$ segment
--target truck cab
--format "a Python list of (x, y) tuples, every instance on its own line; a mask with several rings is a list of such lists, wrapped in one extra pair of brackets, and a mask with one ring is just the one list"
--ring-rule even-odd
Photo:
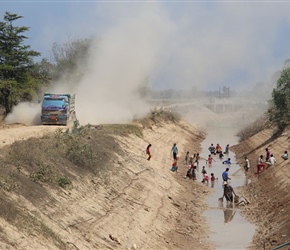
[(75, 95), (65, 94), (49, 94), (45, 93), (43, 97), (41, 111), (41, 121), (43, 125), (67, 125), (68, 121), (74, 119), (75, 117), (75, 112), (74, 105)]

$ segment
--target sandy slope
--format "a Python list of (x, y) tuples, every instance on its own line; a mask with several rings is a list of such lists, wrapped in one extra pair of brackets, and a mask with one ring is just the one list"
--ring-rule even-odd
[[(66, 243), (65, 249), (203, 249), (212, 249), (207, 240), (207, 227), (204, 219), (201, 215), (206, 208), (204, 200), (210, 189), (199, 183), (183, 179), (188, 167), (179, 163), (179, 173), (172, 173), (170, 169), (172, 161), (170, 151), (173, 142), (177, 143), (181, 155), (187, 148), (199, 149), (202, 138), (196, 130), (183, 122), (176, 124), (169, 122), (158, 126), (153, 126), (149, 129), (144, 129), (144, 139), (134, 135), (126, 138), (119, 138), (119, 142), (126, 153), (125, 158), (111, 153), (115, 159), (114, 166), (119, 172), (119, 176), (113, 176), (106, 181), (98, 179), (94, 176), (79, 176), (75, 182), (72, 191), (47, 189), (51, 196), (43, 198), (37, 207), (22, 198), (10, 195), (10, 199), (19, 202), (24, 209), (41, 220)], [(0, 247), (8, 249), (59, 249), (47, 239), (41, 238), (35, 233), (26, 235), (18, 231), (6, 221), (2, 221), (2, 237), (9, 239), (10, 244), (1, 243)], [(57, 127), (27, 127), (20, 125), (0, 129), (0, 139), (6, 145), (16, 140), (36, 136), (42, 136), (44, 133), (54, 131)], [(152, 161), (146, 161), (145, 149), (148, 143), (152, 144)]]
[[(251, 163), (251, 167), (248, 175), (251, 180), (251, 184), (247, 186), (242, 190), (251, 201), (251, 204), (245, 209), (244, 213), (247, 218), (258, 226), (253, 242), (256, 246), (252, 249), (271, 249), (280, 244), (290, 241), (290, 195), (289, 191), (290, 185), (289, 176), (289, 160), (285, 161), (281, 158), (284, 151), (289, 150), (290, 144), (289, 140), (290, 136), (290, 130), (288, 129), (282, 134), (273, 136), (274, 130), (270, 129), (266, 129), (253, 136), (247, 140), (231, 148), (236, 152), (237, 157), (239, 157), (241, 162), (244, 155), (247, 155)], [(270, 152), (273, 154), (277, 161), (276, 165), (267, 169), (258, 176), (256, 166), (257, 159), (261, 155), (265, 155), (265, 148), (269, 148)]]

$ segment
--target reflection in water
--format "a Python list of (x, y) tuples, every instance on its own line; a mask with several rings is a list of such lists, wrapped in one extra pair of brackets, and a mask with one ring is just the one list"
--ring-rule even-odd
[(229, 202), (226, 203), (226, 207), (224, 209), (223, 202), (219, 202), (219, 206), (220, 204), (223, 209), (224, 217), (224, 224), (228, 223), (232, 221), (236, 212), (233, 208), (233, 203)]

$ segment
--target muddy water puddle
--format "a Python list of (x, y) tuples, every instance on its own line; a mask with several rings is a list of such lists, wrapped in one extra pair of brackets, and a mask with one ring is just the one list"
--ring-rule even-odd
[[(214, 245), (216, 249), (245, 249), (251, 243), (255, 230), (255, 226), (244, 219), (240, 213), (241, 208), (235, 206), (229, 203), (228, 204), (224, 198), (224, 202), (219, 202), (219, 198), (223, 196), (223, 185), (222, 174), (228, 166), (229, 168), (229, 177), (232, 179), (228, 182), (234, 189), (239, 196), (244, 195), (235, 190), (236, 187), (246, 185), (251, 181), (246, 178), (244, 173), (239, 166), (236, 161), (234, 153), (230, 151), (229, 154), (225, 154), (221, 160), (217, 154), (213, 156), (214, 161), (212, 165), (207, 165), (205, 160), (200, 161), (199, 172), (197, 176), (198, 180), (202, 181), (202, 176), (201, 172), (202, 166), (205, 166), (208, 174), (214, 173), (214, 174), (218, 179), (213, 184), (209, 181), (209, 186), (214, 189), (213, 194), (208, 198), (207, 202), (210, 208), (203, 214), (206, 216), (210, 229), (209, 239)], [(207, 138), (202, 142), (202, 151), (201, 155), (203, 158), (207, 158), (209, 154), (208, 148), (212, 142), (215, 147), (218, 142), (224, 151), (226, 144), (233, 145), (238, 143), (238, 139), (235, 135), (235, 132), (228, 128), (219, 127), (215, 127), (208, 130)], [(230, 157), (232, 165), (221, 164), (222, 162)]]

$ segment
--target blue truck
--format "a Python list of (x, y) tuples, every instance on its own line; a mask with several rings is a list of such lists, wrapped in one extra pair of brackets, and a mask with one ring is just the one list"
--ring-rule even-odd
[(75, 95), (67, 94), (57, 94), (45, 93), (42, 100), (41, 111), (41, 123), (44, 125), (68, 125), (69, 120), (70, 121), (74, 121), (76, 119), (75, 104)]

